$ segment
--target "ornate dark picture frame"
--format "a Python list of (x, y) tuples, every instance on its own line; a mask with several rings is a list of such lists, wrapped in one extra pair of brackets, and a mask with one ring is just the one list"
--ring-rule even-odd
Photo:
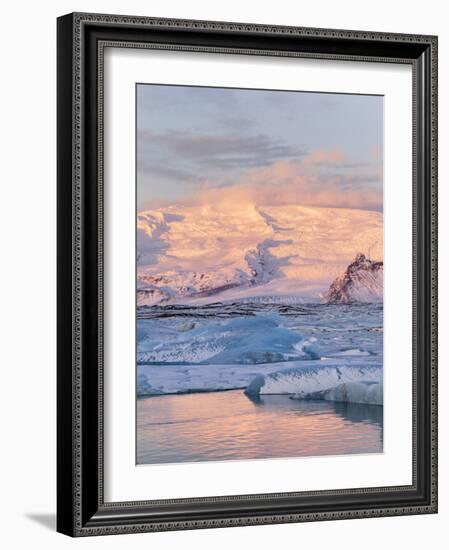
[[(58, 18), (58, 427), (58, 465), (57, 530), (68, 535), (79, 536), (354, 518), (429, 513), (437, 512), (437, 37), (430, 36), (196, 21), (75, 13)], [(287, 56), (411, 64), (413, 72), (413, 359), (413, 484), (405, 486), (274, 494), (261, 494), (154, 501), (148, 494), (148, 501), (107, 503), (103, 499), (103, 317), (102, 218), (103, 214), (102, 131), (103, 49), (106, 44), (121, 47), (136, 47), (275, 56)]]

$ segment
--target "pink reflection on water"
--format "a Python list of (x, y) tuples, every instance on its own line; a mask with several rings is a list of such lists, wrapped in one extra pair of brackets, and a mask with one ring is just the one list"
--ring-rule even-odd
[(137, 464), (185, 462), (334, 455), (382, 452), (383, 444), (382, 421), (382, 407), (331, 403), (320, 401), (296, 401), (284, 396), (266, 396), (258, 403), (251, 402), (241, 391), (237, 391), (159, 396), (137, 400)]

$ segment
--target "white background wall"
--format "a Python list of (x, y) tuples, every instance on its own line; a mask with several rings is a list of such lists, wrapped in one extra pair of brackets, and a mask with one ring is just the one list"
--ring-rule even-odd
[[(1, 346), (0, 359), (2, 374), (0, 389), (0, 499), (1, 543), (4, 548), (34, 547), (57, 548), (117, 548), (124, 544), (130, 548), (164, 548), (177, 545), (187, 548), (268, 548), (294, 545), (306, 548), (378, 549), (399, 546), (404, 549), (416, 549), (435, 544), (446, 534), (449, 517), (449, 475), (448, 406), (445, 395), (449, 388), (448, 363), (448, 293), (442, 280), (448, 277), (448, 248), (444, 238), (448, 233), (448, 161), (449, 34), (444, 2), (375, 0), (371, 2), (322, 0), (315, 2), (225, 0), (213, 2), (205, 0), (99, 1), (61, 0), (57, 2), (8, 2), (2, 8), (1, 50), (0, 123), (2, 143), (0, 221), (1, 250), (0, 291)], [(86, 11), (183, 18), (192, 18), (400, 32), (439, 34), (440, 40), (440, 372), (440, 514), (435, 515), (185, 532), (148, 534), (73, 540), (55, 533), (55, 339), (56, 323), (55, 310), (56, 138), (56, 17), (72, 11)]]

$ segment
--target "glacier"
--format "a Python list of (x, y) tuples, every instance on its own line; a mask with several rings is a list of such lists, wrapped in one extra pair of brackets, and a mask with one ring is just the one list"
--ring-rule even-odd
[[(206, 303), (265, 297), (294, 297), (305, 302), (317, 302), (359, 253), (376, 261), (383, 260), (383, 245), (382, 238), (383, 216), (381, 212), (345, 208), (330, 208), (295, 205), (258, 205), (243, 202), (230, 209), (222, 209), (213, 205), (174, 205), (138, 213), (137, 234), (139, 255), (137, 265), (138, 270), (137, 301), (139, 307), (161, 304)], [(359, 292), (361, 301), (369, 301)]]

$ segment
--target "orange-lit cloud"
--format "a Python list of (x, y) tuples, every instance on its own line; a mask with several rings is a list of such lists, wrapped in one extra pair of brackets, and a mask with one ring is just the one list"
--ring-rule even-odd
[[(240, 203), (252, 203), (259, 205), (299, 204), (313, 206), (339, 207), (375, 210), (382, 210), (382, 192), (379, 185), (372, 185), (381, 175), (375, 167), (369, 173), (365, 167), (353, 167), (345, 168), (345, 155), (340, 151), (328, 151), (316, 150), (299, 161), (276, 161), (268, 167), (248, 170), (243, 178), (231, 185), (216, 186), (216, 182), (206, 182), (197, 193), (188, 200), (189, 204), (200, 203), (219, 204), (222, 208), (232, 207)], [(367, 182), (366, 186), (360, 183)]]
[[(248, 169), (238, 181), (232, 182), (205, 179), (193, 194), (177, 201), (185, 205), (210, 204), (226, 209), (247, 203), (251, 203), (259, 206), (270, 205), (299, 204), (309, 206), (340, 207), (382, 211), (382, 189), (379, 183), (382, 177), (382, 169), (374, 165), (352, 165), (347, 163), (344, 153), (340, 150), (315, 150), (299, 160), (278, 160), (265, 167)], [(166, 201), (159, 203), (155, 201), (147, 206), (154, 207), (167, 205)]]

